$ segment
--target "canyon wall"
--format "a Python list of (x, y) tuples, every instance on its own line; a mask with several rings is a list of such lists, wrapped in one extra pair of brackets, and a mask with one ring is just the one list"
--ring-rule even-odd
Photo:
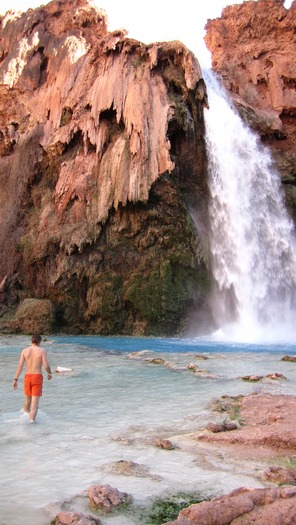
[[(197, 58), (179, 41), (146, 45), (128, 38), (124, 30), (108, 32), (106, 13), (86, 0), (54, 0), (45, 6), (23, 13), (8, 12), (0, 21), (0, 332), (51, 332), (103, 334), (168, 335), (205, 333), (215, 328), (210, 305), (212, 282), (209, 246), (208, 189), (203, 117), (207, 101), (206, 88)], [(213, 69), (218, 73), (244, 120), (259, 133), (262, 141), (270, 147), (285, 189), (286, 201), (292, 216), (296, 221), (295, 85), (296, 81), (295, 50), (295, 1), (288, 11), (281, 0), (250, 1), (224, 8), (221, 18), (207, 22), (206, 44), (212, 53)]]
[[(191, 311), (197, 312), (193, 322), (197, 330), (203, 331), (212, 321), (207, 301), (210, 287), (209, 257), (207, 243), (207, 195), (203, 116), (203, 107), (207, 104), (206, 89), (197, 59), (179, 41), (146, 45), (126, 37), (125, 31), (108, 32), (106, 14), (85, 0), (54, 0), (47, 5), (23, 14), (11, 12), (0, 18), (0, 246), (0, 330), (8, 332), (54, 332), (109, 334), (175, 334), (187, 328)], [(198, 232), (193, 217), (198, 217)]]
[(282, 179), (287, 204), (292, 216), (296, 221), (296, 65), (295, 61), (296, 49), (296, 2), (294, 1), (289, 9), (284, 8), (284, 0), (250, 0), (237, 5), (229, 6), (223, 9), (221, 17), (207, 22), (205, 42), (212, 55), (212, 68), (218, 74), (237, 107), (243, 119), (260, 134), (262, 141), (271, 149), (274, 160)]

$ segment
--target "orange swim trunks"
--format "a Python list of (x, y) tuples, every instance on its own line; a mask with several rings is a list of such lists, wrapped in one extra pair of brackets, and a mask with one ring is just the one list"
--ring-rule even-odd
[(42, 395), (43, 375), (41, 374), (25, 374), (24, 379), (24, 392), (25, 396), (36, 396), (41, 397)]

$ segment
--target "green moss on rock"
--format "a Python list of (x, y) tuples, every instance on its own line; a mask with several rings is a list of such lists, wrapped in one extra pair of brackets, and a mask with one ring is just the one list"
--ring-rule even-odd
[(178, 492), (180, 493), (173, 494), (166, 497), (154, 499), (151, 504), (147, 509), (143, 510), (140, 516), (140, 523), (147, 525), (161, 525), (169, 521), (175, 520), (178, 516), (179, 512), (183, 509), (194, 503), (198, 503), (206, 499), (199, 493), (194, 493)]

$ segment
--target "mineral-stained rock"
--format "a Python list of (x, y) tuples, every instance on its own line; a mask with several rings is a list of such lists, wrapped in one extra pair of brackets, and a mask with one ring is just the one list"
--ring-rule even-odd
[(45, 333), (52, 332), (55, 320), (55, 314), (54, 307), (51, 301), (46, 299), (41, 299), (27, 298), (21, 302), (16, 311), (14, 319), (11, 321), (7, 319), (0, 320), (0, 329), (4, 331), (8, 329), (17, 333), (22, 332), (20, 333), (30, 334), (38, 332)]
[(160, 438), (156, 440), (155, 445), (159, 448), (167, 450), (172, 450), (176, 448), (173, 444), (169, 439), (160, 439)]
[(165, 525), (251, 525), (278, 525), (291, 524), (295, 523), (296, 507), (296, 488), (283, 487), (275, 489), (259, 489), (243, 488), (237, 489), (226, 495), (212, 500), (192, 505), (180, 512), (179, 516), (175, 521), (169, 522)]
[(282, 374), (277, 372), (275, 373), (268, 374), (264, 377), (271, 379), (276, 380), (284, 379), (288, 379)]
[(295, 486), (296, 480), (296, 469), (292, 469), (276, 466), (271, 466), (264, 471), (261, 477), (264, 480), (270, 481), (274, 483), (281, 484), (294, 484)]
[[(287, 395), (253, 394), (248, 396), (239, 396), (235, 397), (223, 396), (219, 404), (229, 410), (231, 402), (240, 407), (240, 416), (243, 420), (243, 425), (240, 430), (215, 434), (196, 435), (196, 439), (210, 440), (209, 454), (213, 453), (213, 443), (218, 447), (219, 453), (223, 446), (224, 462), (228, 455), (236, 459), (238, 466), (242, 459), (273, 457), (276, 461), (291, 458), (291, 465), (294, 458), (296, 433), (295, 398)], [(194, 504), (181, 511), (177, 519), (163, 525), (282, 525), (295, 523), (296, 505), (295, 469), (289, 469), (274, 466), (267, 469), (262, 475), (262, 479), (268, 482), (287, 485), (273, 488), (239, 488), (227, 494), (217, 497), (212, 500)], [(218, 406), (217, 400), (214, 406)]]
[(283, 361), (296, 362), (296, 356), (292, 356), (286, 355), (288, 356), (284, 356), (281, 360)]
[(233, 421), (227, 421), (229, 422), (217, 423), (208, 423), (206, 427), (207, 430), (214, 433), (229, 431), (235, 430), (239, 428), (239, 424)]
[(156, 474), (150, 474), (149, 468), (146, 465), (137, 463), (132, 461), (121, 460), (104, 465), (101, 470), (114, 474), (126, 476), (145, 477), (151, 479), (155, 481), (160, 481), (161, 477)]
[(55, 308), (55, 330), (108, 334), (177, 333), (184, 325), (188, 311), (194, 306), (200, 313), (195, 324), (202, 329), (212, 318), (206, 301), (210, 284), (207, 244), (197, 233), (190, 214), (193, 207), (197, 208), (202, 232), (207, 230), (207, 187), (205, 183), (205, 149), (203, 135), (203, 108), (207, 103), (206, 89), (198, 61), (179, 41), (146, 45), (126, 37), (126, 31), (108, 32), (105, 13), (87, 0), (53, 0), (49, 4), (22, 14), (11, 12), (0, 18), (0, 242), (3, 256), (0, 260), (0, 283), (7, 274), (5, 290), (1, 294), (2, 312), (13, 311), (24, 298), (50, 299)]
[(296, 400), (293, 396), (264, 394), (264, 395), (253, 394), (245, 397), (241, 397), (235, 401), (236, 406), (239, 410), (239, 416), (243, 422), (242, 427), (231, 432), (207, 433), (196, 434), (196, 439), (215, 443), (219, 442), (219, 445), (232, 446), (233, 453), (240, 454), (241, 448), (252, 450), (252, 453), (260, 455), (260, 450), (263, 452), (269, 449), (280, 454), (284, 453), (290, 456), (296, 448), (296, 420), (295, 416), (296, 412)]
[(131, 502), (132, 498), (129, 494), (121, 492), (107, 484), (108, 485), (94, 485), (88, 488), (88, 492), (90, 507), (97, 510), (101, 510), (107, 513), (112, 512), (115, 508), (120, 506)]
[(242, 380), (246, 381), (255, 382), (259, 381), (264, 378), (263, 377), (262, 375), (246, 375), (248, 376), (244, 376), (243, 375)]
[(145, 465), (136, 463), (132, 461), (120, 460), (113, 463), (105, 465), (102, 470), (106, 470), (109, 472), (117, 474), (126, 476), (147, 477), (149, 476), (149, 468)]

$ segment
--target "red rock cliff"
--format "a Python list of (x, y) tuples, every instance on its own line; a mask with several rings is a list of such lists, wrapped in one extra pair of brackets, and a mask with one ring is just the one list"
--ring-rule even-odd
[(296, 65), (295, 61), (296, 47), (296, 2), (294, 1), (289, 9), (284, 8), (283, 0), (251, 0), (238, 5), (229, 6), (223, 9), (221, 18), (207, 21), (205, 42), (212, 54), (212, 68), (217, 72), (232, 95), (243, 118), (255, 129), (259, 132), (263, 140), (270, 146), (286, 187), (288, 204), (294, 209), (294, 215), (296, 219), (296, 156), (295, 152), (296, 142)]
[[(54, 0), (44, 7), (21, 14), (10, 12), (0, 19), (0, 242), (2, 251), (0, 263), (2, 329), (29, 331), (40, 326), (40, 320), (30, 322), (40, 307), (42, 299), (44, 328), (101, 333), (132, 333), (173, 332), (179, 328), (188, 305), (195, 301), (200, 302), (207, 284), (207, 262), (201, 243), (197, 240), (186, 204), (201, 195), (205, 203), (206, 191), (203, 179), (204, 157), (202, 108), (206, 101), (206, 92), (199, 65), (194, 56), (179, 42), (153, 44), (148, 46), (127, 38), (123, 31), (109, 33), (104, 12), (95, 8), (86, 0)], [(46, 324), (46, 309), (50, 322)]]

